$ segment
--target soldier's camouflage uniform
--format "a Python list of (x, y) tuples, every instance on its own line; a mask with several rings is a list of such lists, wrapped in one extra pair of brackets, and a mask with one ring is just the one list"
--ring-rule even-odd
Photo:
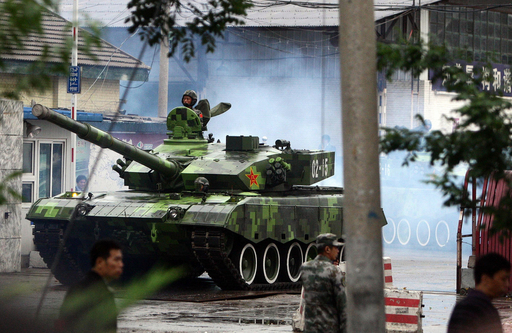
[(314, 260), (304, 263), (301, 268), (302, 272), (301, 279), (304, 288), (305, 306), (305, 322), (304, 333), (344, 333), (346, 330), (346, 299), (345, 290), (342, 284), (342, 273), (328, 258), (322, 255), (318, 255)]

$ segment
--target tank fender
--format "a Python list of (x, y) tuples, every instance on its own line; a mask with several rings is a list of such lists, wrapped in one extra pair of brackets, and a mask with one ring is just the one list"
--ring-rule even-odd
[(182, 223), (186, 225), (201, 226), (212, 226), (225, 227), (229, 219), (231, 214), (236, 207), (237, 206), (234, 204), (221, 205), (217, 204), (199, 204), (197, 205), (193, 205), (188, 209), (183, 218)]
[(76, 206), (83, 200), (71, 199), (42, 198), (35, 202), (31, 207), (26, 216), (26, 219), (31, 220), (43, 219), (60, 220), (70, 220), (74, 213)]

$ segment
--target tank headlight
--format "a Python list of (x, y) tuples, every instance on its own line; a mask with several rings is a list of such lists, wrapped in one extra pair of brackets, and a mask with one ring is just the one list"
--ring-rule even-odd
[(170, 207), (168, 210), (167, 215), (169, 219), (173, 220), (177, 220), (181, 219), (184, 215), (185, 214), (185, 210), (180, 207)]
[(80, 216), (84, 216), (88, 214), (88, 212), (93, 208), (90, 206), (85, 204), (82, 204), (78, 205), (76, 209), (77, 209), (77, 214)]
[(174, 220), (178, 220), (179, 218), (179, 214), (177, 210), (175, 209), (171, 209), (169, 212), (169, 217)]

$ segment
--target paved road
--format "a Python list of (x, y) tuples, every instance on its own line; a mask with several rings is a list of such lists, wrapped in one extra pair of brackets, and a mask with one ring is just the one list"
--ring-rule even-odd
[(456, 288), (456, 254), (452, 252), (414, 250), (409, 249), (405, 251), (402, 247), (402, 249), (385, 249), (384, 255), (392, 258), (392, 263), (394, 286), (398, 288), (405, 288), (409, 290), (420, 290), (424, 292), (423, 299), (424, 308), (423, 329), (424, 333), (445, 333), (447, 328), (447, 323), (452, 309), (456, 301), (455, 286)]
[[(213, 286), (211, 280), (204, 277), (195, 281), (192, 286), (181, 285), (164, 293), (159, 294), (155, 299), (142, 301), (122, 313), (119, 318), (120, 333), (145, 332), (206, 332), (210, 333), (231, 332), (291, 332), (290, 320), (292, 312), (298, 307), (299, 299), (298, 294), (280, 294), (260, 298), (220, 300), (205, 302), (176, 301), (178, 299), (211, 297), (219, 299), (223, 297), (222, 291)], [(456, 299), (455, 290), (455, 253), (402, 250), (385, 250), (385, 255), (392, 258), (394, 285), (399, 288), (424, 291), (424, 309), (423, 332), (428, 333), (446, 333), (446, 324)], [(0, 274), (0, 295), (5, 300), (2, 304), (7, 304), (25, 319), (32, 320), (41, 295), (41, 290), (48, 275), (48, 270), (40, 269), (25, 269), (20, 273)], [(56, 317), (66, 289), (52, 278), (51, 287), (44, 301), (40, 316), (45, 324), (51, 324)], [(497, 304), (504, 319), (506, 332), (512, 333), (512, 313), (510, 309), (511, 302), (500, 300)], [(15, 297), (6, 296), (15, 293)]]

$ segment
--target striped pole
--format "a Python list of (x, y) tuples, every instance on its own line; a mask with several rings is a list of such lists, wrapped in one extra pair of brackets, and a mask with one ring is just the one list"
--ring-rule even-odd
[[(73, 40), (72, 57), (72, 66), (78, 66), (78, 0), (73, 0), (73, 9), (72, 36)], [(71, 133), (70, 144), (70, 153), (69, 176), (69, 181), (68, 183), (71, 191), (75, 190), (76, 162), (76, 141), (77, 141), (75, 133)], [(77, 94), (73, 92), (71, 102), (71, 117), (73, 120), (77, 120)]]

